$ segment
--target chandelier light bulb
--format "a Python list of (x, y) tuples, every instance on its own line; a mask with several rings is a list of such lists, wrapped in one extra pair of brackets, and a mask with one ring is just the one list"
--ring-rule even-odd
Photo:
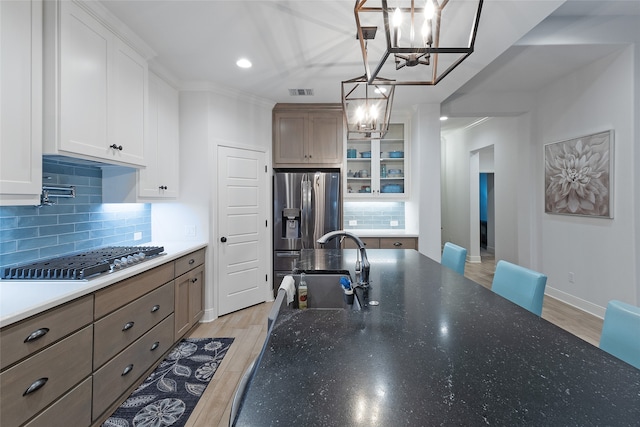
[(424, 10), (424, 14), (426, 19), (429, 20), (433, 19), (433, 18), (435, 14), (435, 5), (433, 1), (434, 0), (426, 0), (426, 2)]
[(402, 15), (401, 11), (399, 7), (397, 7), (394, 12), (393, 15), (393, 26), (397, 28), (398, 28), (401, 26), (402, 20)]

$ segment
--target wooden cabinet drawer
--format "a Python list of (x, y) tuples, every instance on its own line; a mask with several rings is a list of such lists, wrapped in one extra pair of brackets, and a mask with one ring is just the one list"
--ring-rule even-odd
[(412, 237), (407, 238), (393, 237), (384, 237), (380, 239), (380, 249), (417, 249), (417, 239)]
[(93, 420), (97, 419), (110, 406), (150, 368), (164, 353), (170, 349), (174, 342), (173, 315), (170, 315), (156, 326), (93, 374)]
[[(365, 245), (366, 249), (375, 249), (379, 248), (379, 239), (376, 237), (363, 237), (361, 239)], [(353, 249), (358, 248), (354, 241), (348, 238), (345, 238), (342, 243), (342, 247), (345, 249)]]
[(190, 270), (204, 263), (205, 259), (205, 248), (202, 249), (187, 255), (180, 258), (175, 261), (175, 277), (180, 276)]
[[(30, 418), (65, 393), (72, 387), (91, 374), (93, 325), (87, 327), (8, 369), (0, 375), (0, 405), (2, 409), (2, 419), (3, 425), (19, 425)], [(42, 386), (25, 395), (29, 387), (35, 387), (38, 381), (45, 382)]]
[(119, 308), (129, 302), (144, 295), (170, 281), (174, 279), (174, 262), (167, 263), (115, 284), (99, 291), (95, 293), (95, 301), (94, 318), (98, 319)]
[(0, 339), (2, 343), (0, 350), (0, 370), (23, 358), (39, 350), (81, 328), (93, 321), (93, 296), (91, 295), (76, 300), (23, 321), (17, 324), (3, 328), (0, 332)]
[(53, 425), (64, 426), (70, 426), (74, 425), (81, 426), (89, 426), (91, 423), (91, 407), (92, 377), (90, 377), (70, 391), (28, 423), (23, 427), (49, 427)]
[(121, 308), (105, 317), (95, 322), (94, 331), (94, 354), (93, 363), (94, 370), (102, 365), (174, 311), (174, 283), (172, 281)]

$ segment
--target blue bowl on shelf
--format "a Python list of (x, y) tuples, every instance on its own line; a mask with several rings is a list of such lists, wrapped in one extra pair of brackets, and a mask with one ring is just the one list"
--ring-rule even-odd
[(383, 185), (381, 188), (381, 193), (402, 193), (403, 191), (403, 186), (399, 184), (386, 184), (388, 185)]
[(361, 152), (360, 154), (362, 158), (371, 158), (371, 151), (364, 151), (366, 152)]
[(404, 156), (404, 152), (402, 151), (390, 151), (389, 154), (389, 158), (403, 158)]

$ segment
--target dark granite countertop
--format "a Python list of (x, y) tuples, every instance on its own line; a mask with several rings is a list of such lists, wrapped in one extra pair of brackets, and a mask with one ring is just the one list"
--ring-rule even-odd
[[(413, 250), (368, 250), (372, 282), (368, 299), (380, 301), (378, 306), (367, 306), (361, 311), (339, 310), (285, 310), (276, 320), (242, 404), (236, 426), (380, 426), (471, 425), (533, 425), (537, 426), (636, 425), (640, 424), (640, 371), (491, 292)], [(303, 252), (297, 267), (304, 270), (353, 269), (356, 250), (317, 250)]]

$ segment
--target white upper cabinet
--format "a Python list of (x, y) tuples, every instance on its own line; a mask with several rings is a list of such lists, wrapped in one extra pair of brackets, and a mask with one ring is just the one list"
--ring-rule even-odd
[(149, 94), (148, 135), (145, 151), (147, 155), (147, 167), (138, 171), (138, 198), (177, 198), (179, 185), (179, 92), (155, 74), (149, 73)]
[(31, 1), (0, 1), (0, 205), (34, 205), (39, 203), (39, 198), (42, 188), (42, 6), (42, 0)]
[(137, 167), (145, 166), (144, 146), (146, 135), (146, 122), (148, 71), (146, 60), (114, 33), (81, 3), (66, 1), (45, 1), (45, 128), (44, 153), (65, 155), (110, 163)]

